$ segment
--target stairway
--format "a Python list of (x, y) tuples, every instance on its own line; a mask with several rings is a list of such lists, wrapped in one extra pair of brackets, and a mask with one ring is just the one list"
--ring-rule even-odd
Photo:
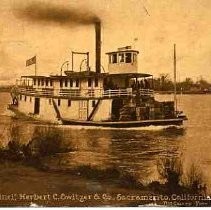
[(102, 102), (101, 98), (100, 100), (99, 98), (98, 100), (92, 111), (89, 116), (88, 115), (87, 121), (91, 121), (93, 118), (96, 112), (97, 111), (100, 104), (100, 102)]
[(57, 115), (57, 118), (60, 119), (61, 119), (61, 115), (56, 103), (54, 99), (52, 99), (54, 109)]

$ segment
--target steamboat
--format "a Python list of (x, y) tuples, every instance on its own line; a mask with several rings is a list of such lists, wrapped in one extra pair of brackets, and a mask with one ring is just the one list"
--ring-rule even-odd
[[(40, 76), (36, 75), (26, 76), (21, 76), (14, 87), (11, 92), (12, 102), (8, 108), (17, 113), (22, 113), (33, 118), (54, 123), (58, 123), (72, 125), (97, 126), (124, 128), (132, 127), (174, 125), (182, 125), (185, 118), (176, 110), (175, 101), (170, 101), (160, 102), (155, 100), (153, 86), (153, 75), (138, 72), (138, 56), (139, 52), (130, 46), (123, 47), (111, 52), (107, 52), (108, 60), (108, 69), (107, 74), (101, 66), (101, 25), (98, 21), (95, 25), (95, 71), (91, 70), (89, 63), (89, 52), (72, 52), (72, 66), (71, 70), (67, 69), (62, 76), (62, 69), (60, 75)], [(86, 57), (85, 61), (86, 65), (85, 69), (75, 69), (74, 64), (74, 59), (78, 54), (82, 54)], [(36, 62), (36, 56), (28, 61), (28, 65), (32, 64)]]

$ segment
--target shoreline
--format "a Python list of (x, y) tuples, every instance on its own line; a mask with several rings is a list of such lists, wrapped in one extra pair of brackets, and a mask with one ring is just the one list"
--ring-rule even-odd
[(169, 206), (210, 206), (210, 201), (204, 196), (187, 193), (178, 194), (173, 192), (169, 194), (161, 193), (147, 187), (139, 188), (134, 188), (129, 185), (124, 186), (117, 182), (121, 180), (111, 179), (113, 180), (105, 179), (101, 180), (97, 179), (90, 179), (90, 178), (62, 171), (51, 171), (41, 170), (35, 167), (20, 162), (6, 161), (0, 166), (0, 176), (3, 177), (0, 181), (1, 186), (0, 193), (0, 207), (7, 207), (27, 206), (36, 207), (58, 207), (62, 206), (71, 207), (133, 207), (160, 206), (164, 207)]
[[(51, 171), (41, 170), (29, 165), (26, 165), (20, 162), (5, 161), (0, 168), (1, 169), (0, 174), (4, 178), (0, 180), (1, 186), (5, 186), (0, 189), (0, 206), (10, 207), (15, 206), (28, 206), (32, 205), (50, 207), (62, 206), (75, 207), (82, 207), (87, 206), (91, 207), (110, 206), (123, 206), (121, 207), (132, 206), (145, 205), (151, 201), (138, 201), (134, 199), (128, 199), (134, 196), (149, 196), (155, 193), (151, 191), (131, 188), (121, 186), (114, 181), (94, 179), (89, 179), (83, 176), (75, 175), (71, 173), (59, 171)], [(123, 199), (117, 200), (117, 195)], [(61, 193), (60, 189), (65, 189)], [(16, 179), (12, 179), (15, 175)], [(17, 186), (15, 189), (13, 185)], [(128, 198), (124, 199), (126, 195)], [(39, 179), (35, 178), (39, 176)]]
[[(211, 94), (211, 92), (196, 91), (187, 91), (179, 92), (179, 91), (175, 94), (180, 95), (207, 95)], [(157, 94), (159, 94), (163, 95), (168, 94), (166, 95), (170, 94), (174, 94), (174, 91), (153, 91)]]

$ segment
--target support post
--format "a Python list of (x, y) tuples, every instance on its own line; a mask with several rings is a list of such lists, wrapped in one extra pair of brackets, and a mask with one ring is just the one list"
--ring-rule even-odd
[(177, 98), (176, 93), (177, 95), (176, 81), (176, 44), (174, 44), (174, 98), (175, 110), (177, 113)]
[(87, 52), (87, 71), (89, 71), (90, 70), (89, 65), (89, 52)]
[(37, 76), (37, 56), (35, 54), (35, 60), (36, 58), (35, 63), (35, 76)]
[(73, 57), (74, 52), (72, 52), (72, 71), (74, 71), (74, 70), (73, 67), (74, 69)]

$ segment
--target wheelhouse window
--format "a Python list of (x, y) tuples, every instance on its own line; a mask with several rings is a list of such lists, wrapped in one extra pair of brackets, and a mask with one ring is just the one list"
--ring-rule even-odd
[(125, 56), (126, 60), (125, 58), (126, 63), (131, 63), (132, 61), (131, 53), (126, 53), (126, 58)]
[(119, 53), (119, 62), (122, 63), (124, 62), (124, 53)]
[(36, 79), (33, 79), (34, 85), (36, 85)]
[(54, 81), (50, 80), (50, 86), (53, 86), (53, 82)]
[(133, 54), (133, 62), (136, 62), (137, 60), (137, 55), (135, 54)]
[(112, 57), (112, 63), (117, 63), (117, 54), (113, 54)]
[(27, 101), (27, 96), (25, 96), (25, 101)]
[(109, 55), (109, 63), (112, 63), (112, 57), (113, 56)]
[(88, 87), (91, 87), (92, 85), (92, 79), (90, 78), (88, 78)]
[(38, 79), (38, 86), (40, 86), (40, 79)]

